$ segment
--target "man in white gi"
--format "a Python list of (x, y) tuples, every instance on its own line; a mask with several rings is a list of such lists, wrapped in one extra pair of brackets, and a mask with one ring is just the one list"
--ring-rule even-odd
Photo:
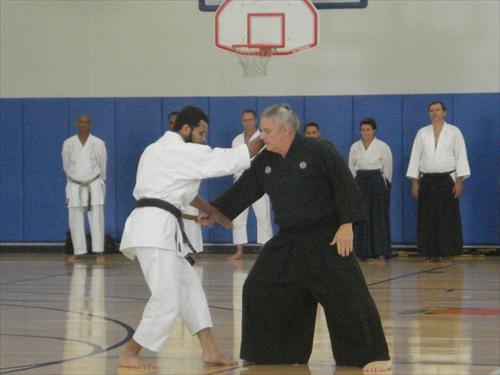
[(91, 128), (91, 118), (87, 115), (80, 115), (77, 120), (77, 134), (68, 139), (63, 143), (62, 152), (63, 168), (67, 177), (66, 194), (66, 203), (68, 208), (69, 226), (75, 255), (68, 257), (68, 261), (74, 261), (80, 256), (87, 253), (87, 249), (84, 222), (84, 212), (87, 211), (92, 241), (92, 251), (97, 254), (97, 262), (104, 262), (104, 208), (106, 169), (107, 157), (105, 143), (100, 139), (90, 134)]
[(463, 181), (470, 176), (470, 171), (464, 139), (462, 134), (457, 127), (445, 122), (446, 108), (442, 102), (431, 102), (428, 107), (429, 114), (432, 124), (424, 127), (418, 131), (414, 141), (406, 177), (412, 179), (412, 194), (418, 201), (418, 223), (417, 244), (419, 253), (426, 257), (426, 261), (441, 260), (449, 256), (459, 254), (462, 250), (463, 245), (459, 203), (459, 198), (463, 191)]
[[(193, 247), (198, 253), (203, 251), (203, 241), (201, 225), (196, 221), (194, 221), (195, 216), (197, 218), (199, 214), (199, 210), (189, 204), (182, 208), (184, 230), (191, 243)], [(168, 127), (171, 131), (174, 128), (177, 117), (179, 113), (178, 111), (173, 111), (168, 114)]]
[[(266, 194), (252, 204), (257, 224), (257, 243), (264, 244), (273, 236), (270, 215), (270, 203), (268, 195)], [(260, 136), (260, 132), (257, 128), (257, 114), (253, 109), (248, 109), (242, 112), (242, 123), (244, 132), (235, 137), (232, 142), (232, 147), (236, 147), (243, 144), (247, 144)], [(249, 210), (248, 207), (237, 217), (233, 220), (233, 243), (237, 246), (237, 252), (227, 259), (231, 260), (241, 259), (243, 256), (243, 244), (248, 243), (247, 228), (247, 221)], [(235, 183), (243, 173), (243, 169), (234, 175)]]
[(185, 257), (189, 253), (188, 242), (184, 237), (180, 210), (190, 203), (208, 213), (219, 223), (227, 224), (215, 209), (196, 195), (201, 179), (229, 175), (250, 166), (250, 158), (258, 153), (263, 145), (258, 139), (250, 144), (230, 149), (213, 148), (203, 145), (208, 129), (208, 118), (199, 108), (188, 106), (179, 113), (173, 130), (167, 132), (157, 141), (146, 148), (140, 159), (133, 195), (138, 204), (126, 221), (120, 249), (127, 256), (132, 259), (137, 256), (151, 295), (133, 338), (127, 345), (118, 362), (118, 366), (148, 369), (154, 367), (139, 358), (138, 354), (143, 347), (156, 352), (161, 351), (173, 327), (178, 314), (182, 317), (191, 334), (198, 336), (203, 350), (202, 360), (206, 363), (221, 365), (231, 364), (218, 349), (211, 334), (212, 323), (206, 298), (199, 278)]

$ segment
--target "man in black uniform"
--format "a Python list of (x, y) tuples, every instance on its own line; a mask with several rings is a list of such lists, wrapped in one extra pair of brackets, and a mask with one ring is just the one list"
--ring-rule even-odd
[(275, 214), (275, 219), (280, 228), (279, 233), (265, 244), (243, 287), (243, 309), (241, 359), (261, 364), (307, 363), (312, 350), (317, 303), (324, 307), (334, 355), (337, 365), (364, 367), (367, 371), (382, 371), (391, 367), (387, 345), (378, 313), (356, 259), (352, 251), (353, 241), (352, 224), (363, 220), (362, 202), (358, 188), (346, 164), (341, 157), (330, 145), (300, 136), (297, 131), (300, 125), (297, 117), (287, 105), (275, 105), (264, 111), (261, 120), (261, 138), (267, 148), (256, 157), (251, 166), (232, 187), (212, 203), (231, 220), (265, 193), (269, 194)]

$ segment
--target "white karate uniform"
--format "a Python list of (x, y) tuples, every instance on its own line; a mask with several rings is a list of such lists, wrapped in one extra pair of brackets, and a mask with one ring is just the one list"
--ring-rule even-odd
[[(202, 329), (212, 326), (208, 305), (199, 279), (190, 265), (183, 257), (190, 251), (183, 243), (179, 225), (176, 218), (165, 210), (154, 207), (135, 208), (126, 220), (120, 250), (132, 260), (137, 255), (149, 288), (152, 294), (145, 308), (142, 319), (134, 335), (134, 340), (142, 346), (154, 351), (160, 351), (173, 327), (177, 314), (181, 315), (191, 333), (195, 334)], [(146, 148), (141, 157), (138, 168), (136, 184), (133, 193), (135, 199), (148, 198), (157, 198), (168, 202), (180, 210), (191, 202), (197, 194), (201, 179), (228, 175), (250, 166), (249, 152), (245, 145), (230, 149), (212, 148), (205, 145), (184, 142), (180, 135), (168, 130), (159, 140)]]
[[(255, 214), (257, 225), (257, 242), (263, 244), (273, 237), (270, 213), (270, 202), (268, 194), (264, 194), (261, 198), (254, 202), (251, 207), (253, 208)], [(247, 228), (247, 221), (249, 208), (247, 208), (233, 220), (233, 244), (244, 244), (248, 243)], [(232, 147), (234, 147), (245, 144), (245, 137), (243, 132), (233, 139), (232, 143)], [(249, 141), (256, 139), (260, 135), (260, 131), (257, 129)], [(234, 182), (243, 174), (243, 169), (234, 175)]]
[(389, 146), (384, 142), (376, 138), (374, 138), (366, 150), (363, 144), (363, 140), (359, 140), (351, 146), (349, 154), (349, 167), (354, 177), (356, 177), (357, 170), (380, 170), (388, 182), (391, 183), (393, 170), (392, 154)]
[(104, 250), (104, 208), (106, 169), (107, 157), (105, 143), (91, 134), (83, 146), (76, 134), (63, 142), (62, 152), (63, 168), (67, 177), (66, 192), (66, 201), (68, 208), (69, 225), (75, 256), (87, 253), (84, 222), (84, 213), (87, 209), (89, 188), (91, 195), (91, 210), (87, 212), (92, 240), (92, 251), (101, 254)]
[(440, 134), (437, 145), (435, 143), (434, 131), (432, 125), (425, 126), (419, 130), (415, 138), (406, 177), (413, 179), (419, 179), (421, 173), (443, 173), (455, 170), (451, 175), (454, 181), (459, 177), (466, 178), (470, 176), (470, 170), (465, 143), (462, 133), (456, 126), (445, 123)]

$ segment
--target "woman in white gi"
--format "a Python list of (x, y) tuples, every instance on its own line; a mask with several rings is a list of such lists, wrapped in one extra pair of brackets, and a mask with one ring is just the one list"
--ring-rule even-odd
[(105, 143), (100, 139), (90, 134), (91, 126), (91, 118), (87, 115), (80, 115), (77, 120), (77, 134), (64, 141), (62, 151), (63, 168), (67, 177), (66, 194), (66, 201), (68, 209), (69, 225), (74, 252), (74, 256), (68, 257), (68, 261), (73, 261), (82, 255), (87, 253), (87, 249), (84, 224), (84, 212), (87, 211), (92, 241), (92, 251), (97, 254), (97, 260), (101, 263), (104, 259), (103, 255), (104, 249), (104, 209), (103, 209), (105, 193), (106, 166), (107, 158)]
[[(185, 257), (189, 251), (184, 243), (178, 219), (174, 216), (173, 211), (180, 210), (190, 203), (198, 208), (210, 213), (215, 220), (223, 222), (220, 214), (212, 207), (196, 196), (201, 179), (229, 175), (250, 166), (250, 158), (260, 150), (262, 144), (258, 139), (250, 144), (230, 149), (211, 148), (203, 144), (208, 130), (208, 118), (199, 108), (188, 106), (179, 113), (173, 131), (168, 131), (157, 141), (146, 148), (140, 159), (133, 196), (139, 202), (126, 221), (120, 249), (125, 255), (132, 259), (137, 256), (151, 295), (133, 338), (127, 345), (118, 362), (118, 366), (140, 368), (153, 367), (139, 358), (138, 354), (143, 347), (156, 352), (161, 350), (173, 328), (177, 315), (181, 315), (190, 333), (199, 337), (203, 352), (202, 360), (207, 363), (222, 365), (232, 364), (219, 351), (212, 337), (210, 330), (212, 323), (206, 298), (200, 280)], [(157, 206), (139, 206), (146, 199), (158, 201), (171, 206), (173, 210), (168, 211)]]
[[(273, 236), (270, 214), (270, 203), (268, 194), (264, 194), (261, 198), (252, 204), (252, 208), (256, 217), (257, 231), (257, 243), (264, 244)], [(260, 132), (257, 128), (257, 115), (255, 111), (251, 109), (245, 109), (242, 114), (242, 124), (245, 131), (233, 139), (232, 144), (233, 148), (250, 142), (260, 136)], [(247, 223), (249, 208), (247, 208), (237, 217), (233, 220), (233, 242), (236, 246), (237, 252), (227, 259), (231, 260), (235, 260), (243, 258), (243, 244), (248, 243), (247, 227)], [(243, 169), (234, 175), (234, 183), (242, 176)]]
[(361, 259), (376, 259), (382, 262), (391, 257), (391, 238), (389, 209), (390, 205), (390, 189), (392, 177), (392, 154), (388, 145), (376, 138), (377, 125), (375, 120), (371, 118), (366, 118), (360, 122), (361, 139), (352, 145), (349, 154), (349, 167), (361, 191), (365, 210), (367, 214), (367, 221), (359, 224), (356, 229), (355, 244), (356, 255)]
[(463, 181), (471, 175), (464, 138), (461, 132), (456, 126), (449, 124), (445, 121), (446, 107), (442, 102), (431, 102), (428, 107), (429, 116), (432, 123), (419, 130), (414, 141), (407, 173), (407, 177), (412, 180), (412, 194), (418, 201), (417, 247), (420, 254), (425, 257), (425, 261), (439, 261), (462, 252), (463, 244), (459, 202), (463, 189)]

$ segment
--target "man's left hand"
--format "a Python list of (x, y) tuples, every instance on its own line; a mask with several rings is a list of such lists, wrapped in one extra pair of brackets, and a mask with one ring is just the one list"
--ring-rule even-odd
[(337, 245), (337, 250), (339, 254), (344, 257), (349, 256), (353, 249), (353, 236), (352, 223), (347, 223), (341, 225), (337, 231), (330, 245)]
[(461, 181), (457, 181), (454, 185), (452, 192), (454, 196), (454, 198), (458, 199), (461, 195), (463, 191), (463, 182)]

